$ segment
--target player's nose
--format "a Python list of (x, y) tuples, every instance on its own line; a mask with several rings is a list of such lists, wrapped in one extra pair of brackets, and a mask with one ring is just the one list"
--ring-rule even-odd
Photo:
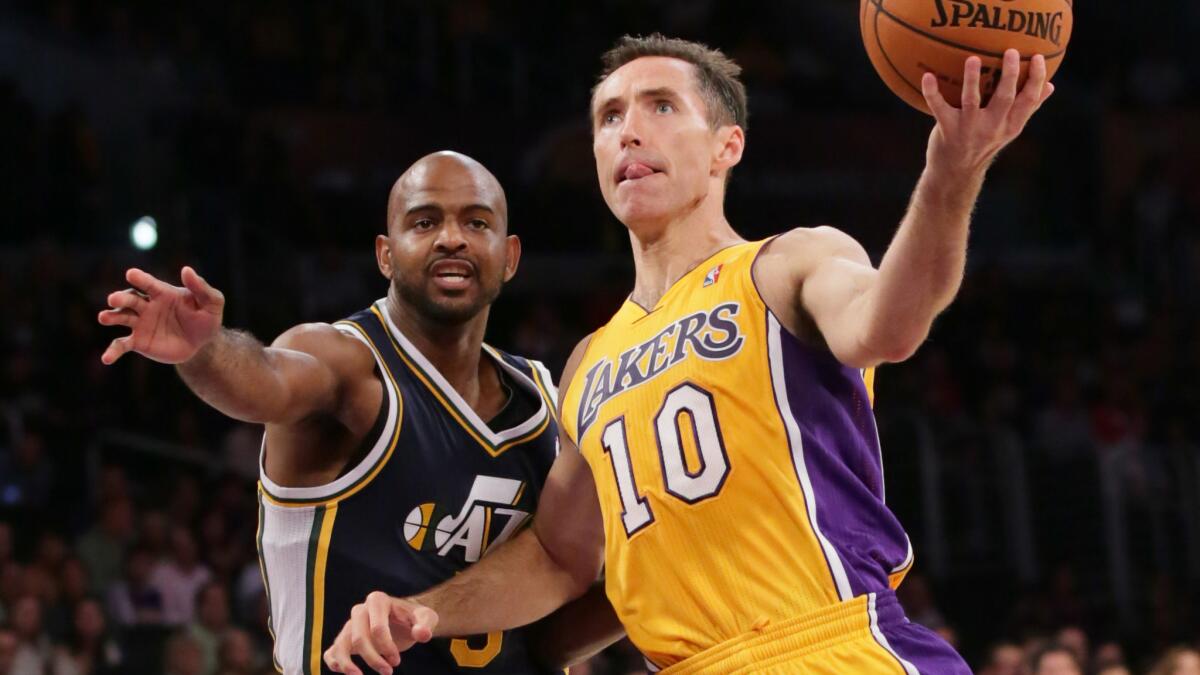
[(451, 218), (445, 221), (439, 231), (435, 243), (435, 247), (440, 250), (449, 251), (458, 251), (464, 249), (467, 245), (467, 241), (464, 228), (456, 220)]
[(623, 149), (631, 145), (639, 148), (642, 144), (639, 116), (635, 111), (630, 111), (622, 121), (620, 132), (620, 138), (621, 148)]

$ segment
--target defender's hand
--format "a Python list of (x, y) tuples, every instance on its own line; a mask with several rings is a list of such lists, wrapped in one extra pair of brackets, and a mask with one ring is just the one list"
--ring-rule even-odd
[(961, 106), (955, 109), (941, 96), (934, 74), (926, 73), (921, 81), (923, 94), (937, 122), (929, 141), (926, 161), (930, 166), (952, 172), (984, 170), (1000, 150), (1019, 135), (1032, 115), (1054, 91), (1054, 85), (1047, 81), (1045, 60), (1042, 55), (1034, 55), (1030, 62), (1027, 79), (1022, 89), (1017, 91), (1021, 55), (1014, 48), (1004, 53), (1001, 79), (986, 107), (981, 107), (980, 79), (981, 60), (974, 55), (967, 59), (964, 68)]
[(127, 352), (134, 351), (160, 363), (175, 364), (188, 360), (215, 336), (221, 327), (225, 299), (222, 293), (208, 284), (190, 267), (185, 266), (180, 274), (184, 287), (172, 286), (139, 269), (129, 269), (125, 275), (132, 288), (110, 294), (107, 299), (110, 309), (99, 312), (99, 324), (110, 326), (126, 326), (132, 329), (132, 334), (114, 340), (101, 357), (104, 364), (110, 365)]
[(362, 675), (362, 671), (352, 661), (352, 655), (360, 656), (366, 664), (377, 672), (389, 675), (401, 661), (401, 652), (408, 650), (415, 644), (427, 642), (431, 639), (438, 620), (437, 612), (414, 601), (392, 597), (378, 590), (368, 595), (365, 601), (353, 607), (350, 618), (330, 648), (325, 651), (324, 660), (327, 666), (335, 672), (351, 675)]

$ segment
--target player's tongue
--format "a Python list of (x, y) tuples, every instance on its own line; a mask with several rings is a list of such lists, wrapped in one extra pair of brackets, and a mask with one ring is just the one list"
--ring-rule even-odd
[(638, 163), (633, 163), (626, 167), (624, 174), (624, 180), (636, 180), (653, 174), (654, 170), (644, 164)]

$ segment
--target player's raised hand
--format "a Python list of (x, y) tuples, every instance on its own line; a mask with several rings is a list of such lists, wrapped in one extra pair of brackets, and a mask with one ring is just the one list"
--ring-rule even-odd
[(222, 293), (211, 286), (190, 267), (185, 266), (180, 274), (184, 287), (170, 285), (139, 269), (129, 269), (125, 275), (132, 288), (112, 293), (107, 297), (110, 308), (99, 313), (99, 324), (110, 326), (125, 326), (133, 329), (130, 335), (113, 340), (102, 356), (102, 362), (109, 366), (127, 352), (133, 351), (161, 363), (174, 364), (188, 360), (217, 334), (221, 326), (225, 299)]
[(435, 611), (414, 601), (393, 597), (377, 590), (368, 595), (365, 601), (354, 606), (349, 620), (331, 646), (324, 652), (324, 661), (332, 671), (349, 675), (362, 675), (362, 671), (352, 662), (352, 656), (358, 655), (374, 671), (388, 675), (401, 661), (401, 653), (416, 644), (430, 641), (439, 618)]
[(1017, 86), (1020, 68), (1020, 56), (1016, 49), (1008, 49), (1004, 54), (1001, 79), (986, 106), (981, 105), (981, 60), (974, 56), (967, 58), (964, 68), (962, 99), (959, 107), (954, 107), (944, 99), (939, 90), (936, 77), (928, 72), (922, 78), (922, 92), (937, 122), (930, 138), (926, 161), (931, 165), (954, 171), (984, 170), (1000, 150), (1019, 135), (1032, 115), (1054, 91), (1054, 85), (1048, 82), (1045, 59), (1041, 54), (1031, 57), (1026, 83), (1019, 91)]

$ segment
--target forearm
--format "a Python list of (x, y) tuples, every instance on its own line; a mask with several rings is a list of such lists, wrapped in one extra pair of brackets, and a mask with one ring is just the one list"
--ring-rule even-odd
[(510, 629), (537, 621), (583, 593), (587, 588), (548, 555), (531, 527), (489, 555), (486, 559), (446, 582), (412, 599), (435, 610), (439, 617), (434, 636), (455, 637)]
[(187, 386), (205, 402), (229, 417), (252, 423), (266, 423), (276, 421), (286, 407), (287, 388), (278, 370), (277, 357), (270, 354), (265, 346), (251, 335), (245, 332), (222, 328), (214, 338), (189, 359), (175, 366)]
[(626, 633), (606, 595), (603, 581), (596, 583), (582, 596), (530, 627), (530, 645), (538, 662), (546, 667), (559, 669), (576, 664), (594, 655), (618, 640)]
[(970, 218), (983, 182), (983, 171), (946, 174), (928, 166), (920, 179), (904, 218), (880, 265), (877, 281), (862, 298), (865, 322), (864, 339), (894, 360), (906, 359), (926, 337), (934, 318), (950, 304), (960, 288), (965, 267)]

